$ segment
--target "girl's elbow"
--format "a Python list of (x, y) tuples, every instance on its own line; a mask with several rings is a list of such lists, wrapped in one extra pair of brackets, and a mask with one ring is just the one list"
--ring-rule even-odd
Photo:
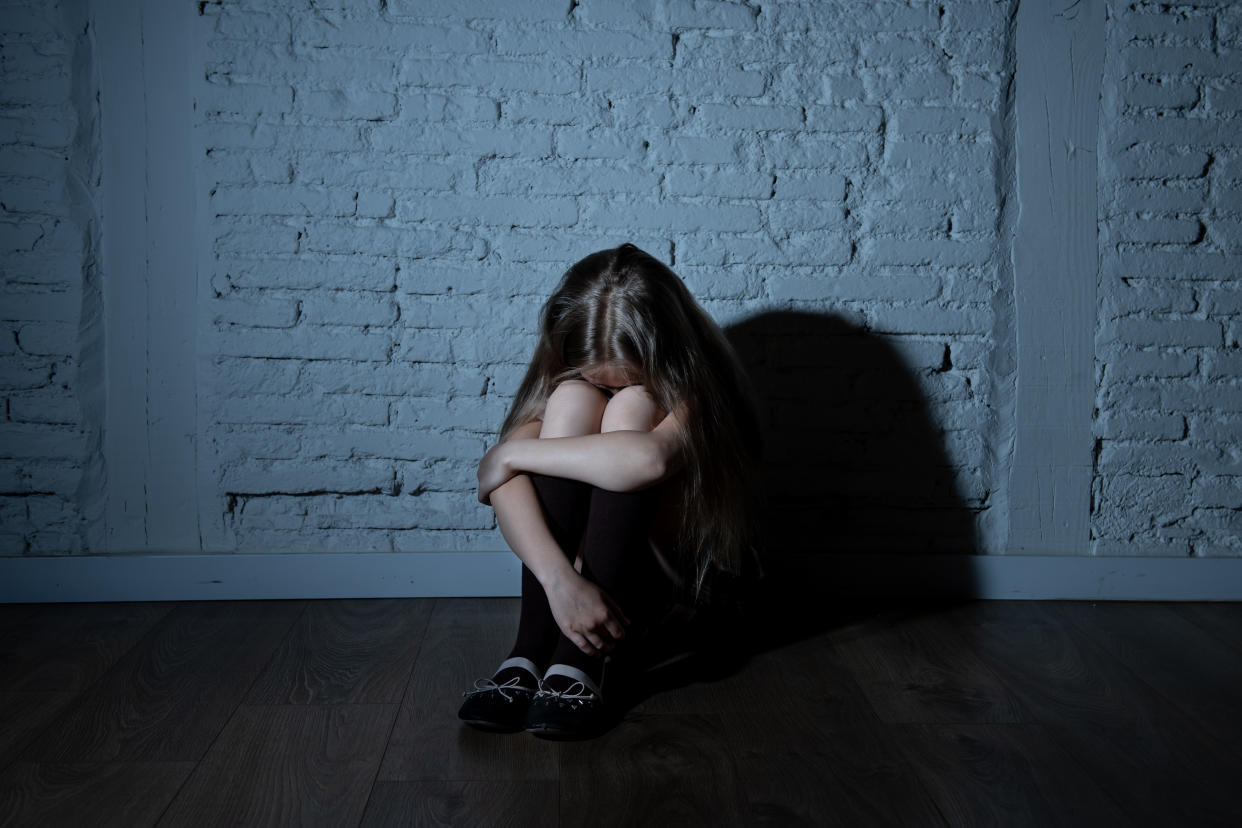
[(642, 461), (641, 480), (636, 488), (643, 488), (660, 483), (667, 477), (670, 471), (670, 459), (665, 451), (657, 444), (652, 443), (647, 446)]

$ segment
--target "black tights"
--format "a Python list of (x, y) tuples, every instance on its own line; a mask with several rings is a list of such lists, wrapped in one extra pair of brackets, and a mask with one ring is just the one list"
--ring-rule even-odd
[[(648, 539), (657, 501), (657, 488), (633, 492), (612, 492), (568, 479), (530, 474), (552, 536), (572, 561), (582, 549), (582, 575), (605, 591), (620, 607), (632, 624), (626, 637), (651, 621), (669, 582), (649, 548)], [(528, 658), (544, 671), (550, 664), (568, 664), (599, 681), (603, 670), (603, 656), (588, 656), (563, 635), (555, 621), (542, 586), (527, 566), (522, 566), (522, 602), (517, 638), (510, 656)]]

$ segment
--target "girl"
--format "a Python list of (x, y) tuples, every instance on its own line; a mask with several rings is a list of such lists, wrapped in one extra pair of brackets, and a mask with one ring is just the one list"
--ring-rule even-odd
[(735, 356), (724, 335), (669, 268), (632, 244), (591, 254), (570, 268), (542, 310), (539, 342), (501, 431), (499, 443), (483, 457), (478, 470), (479, 500), (493, 506), (502, 535), (523, 563), (519, 628), (513, 649), (490, 679), (479, 679), (458, 713), (464, 721), (481, 728), (508, 731), (524, 729), (549, 737), (591, 735), (604, 724), (603, 686), (605, 662), (620, 642), (650, 627), (683, 589), (701, 602), (712, 573), (738, 573), (752, 548), (750, 489), (759, 434), (749, 393)]

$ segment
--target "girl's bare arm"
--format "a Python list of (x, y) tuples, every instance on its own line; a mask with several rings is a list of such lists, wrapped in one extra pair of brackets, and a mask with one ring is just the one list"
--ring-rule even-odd
[[(572, 642), (586, 653), (594, 655), (611, 648), (611, 642), (624, 637), (625, 615), (600, 590), (577, 573), (565, 551), (561, 549), (549, 530), (533, 484), (526, 474), (516, 474), (490, 492), (490, 500), (503, 536), (514, 553), (532, 572), (544, 588), (558, 624)], [(536, 440), (540, 426), (539, 420), (514, 429), (505, 445), (514, 440)]]
[(523, 472), (536, 473), (580, 481), (609, 491), (634, 491), (659, 483), (676, 471), (680, 446), (680, 432), (684, 409), (679, 406), (650, 431), (618, 431), (580, 436), (536, 439), (517, 435), (489, 451), (479, 468), (479, 497), (483, 502), (506, 481)]

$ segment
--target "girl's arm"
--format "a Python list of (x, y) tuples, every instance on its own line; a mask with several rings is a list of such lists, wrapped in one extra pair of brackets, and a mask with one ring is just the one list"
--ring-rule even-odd
[(634, 491), (659, 483), (677, 470), (684, 406), (679, 406), (650, 431), (615, 431), (581, 436), (537, 439), (514, 432), (514, 437), (491, 449), (479, 466), (479, 499), (486, 503), (490, 494), (506, 481), (523, 472), (535, 473), (580, 481), (609, 491)]
[[(571, 641), (590, 656), (611, 649), (612, 642), (624, 637), (624, 626), (629, 621), (605, 593), (578, 573), (549, 530), (531, 480), (527, 475), (518, 474), (489, 493), (502, 535), (515, 554), (543, 586), (557, 624)], [(538, 420), (514, 429), (510, 440), (535, 439), (541, 426)]]

